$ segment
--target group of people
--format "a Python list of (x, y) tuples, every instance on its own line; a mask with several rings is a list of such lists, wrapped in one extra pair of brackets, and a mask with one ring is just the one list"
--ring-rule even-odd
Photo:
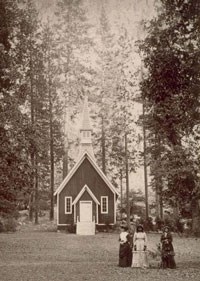
[[(120, 234), (119, 241), (120, 245), (119, 252), (119, 266), (122, 267), (145, 268), (149, 267), (148, 261), (147, 240), (147, 236), (142, 225), (137, 225), (134, 235), (128, 231), (128, 227), (124, 226), (121, 227), (122, 230)], [(163, 232), (160, 239), (160, 251), (161, 255), (160, 268), (176, 268), (176, 264), (174, 258), (174, 250), (172, 242), (172, 235), (168, 226), (163, 227)]]

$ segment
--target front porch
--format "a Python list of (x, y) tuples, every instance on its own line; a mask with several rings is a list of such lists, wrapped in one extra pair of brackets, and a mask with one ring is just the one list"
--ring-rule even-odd
[(90, 222), (86, 222), (82, 221), (84, 222), (77, 221), (76, 228), (76, 234), (79, 235), (95, 235), (96, 225), (95, 226), (95, 221)]

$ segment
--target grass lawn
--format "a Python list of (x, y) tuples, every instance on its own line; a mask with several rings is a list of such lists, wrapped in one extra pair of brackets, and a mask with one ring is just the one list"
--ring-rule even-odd
[[(100, 233), (94, 236), (77, 236), (73, 234), (69, 234), (52, 232), (19, 232), (12, 234), (0, 234), (0, 280), (3, 281), (48, 281), (60, 281), (67, 280), (72, 281), (93, 280), (97, 281), (132, 280), (150, 280), (154, 281), (159, 280), (163, 281), (167, 280), (184, 281), (182, 280), (200, 281), (200, 239), (174, 237), (174, 243), (176, 253), (175, 257), (178, 269), (172, 270), (163, 270), (155, 268), (145, 269), (121, 268), (117, 267), (118, 259), (118, 234), (107, 234)], [(155, 248), (160, 236), (156, 234), (148, 235), (150, 249)]]

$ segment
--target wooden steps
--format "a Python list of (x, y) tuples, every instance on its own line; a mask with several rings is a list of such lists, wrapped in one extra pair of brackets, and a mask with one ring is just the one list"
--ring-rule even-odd
[(95, 235), (95, 222), (77, 222), (76, 229), (76, 234), (79, 235)]

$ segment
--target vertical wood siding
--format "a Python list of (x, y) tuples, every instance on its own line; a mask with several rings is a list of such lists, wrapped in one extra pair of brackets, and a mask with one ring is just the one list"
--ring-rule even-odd
[[(101, 201), (101, 196), (108, 196), (108, 214), (101, 214), (101, 210), (100, 206), (98, 207), (99, 215), (99, 224), (110, 223), (114, 223), (114, 194), (103, 180), (96, 171), (87, 158), (85, 158), (83, 162), (78, 169), (74, 174), (65, 187), (64, 187), (59, 196), (59, 224), (70, 224), (74, 217), (74, 213), (72, 215), (66, 215), (64, 212), (64, 201), (65, 196), (72, 196), (72, 201), (74, 200), (84, 186), (86, 184), (91, 190), (100, 203)], [(81, 196), (86, 200), (92, 200), (89, 194), (86, 192)], [(96, 211), (95, 206), (96, 208), (96, 204), (93, 200), (93, 210), (95, 216)], [(78, 201), (77, 206), (79, 206), (79, 202)], [(79, 208), (77, 214), (79, 214)], [(73, 213), (74, 209), (73, 207)]]

